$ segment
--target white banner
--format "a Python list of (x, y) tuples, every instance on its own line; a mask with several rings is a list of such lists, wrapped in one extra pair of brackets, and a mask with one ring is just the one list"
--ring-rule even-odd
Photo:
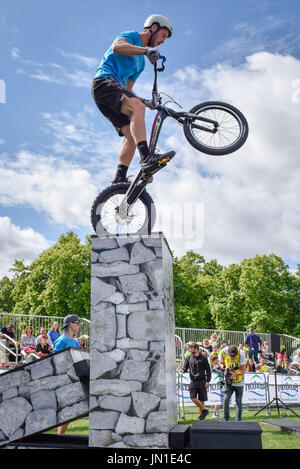
[[(300, 403), (300, 376), (296, 376), (283, 374), (276, 374), (277, 384), (277, 397), (283, 402), (287, 404)], [(270, 401), (275, 397), (275, 376), (270, 374), (268, 380), (269, 384), (270, 396)]]
[[(268, 373), (245, 373), (244, 378), (243, 404), (254, 404), (265, 405), (268, 401)], [(279, 387), (281, 386), (282, 393), (285, 393), (285, 399), (290, 402), (300, 403), (300, 378), (298, 378), (298, 386), (296, 382), (297, 377), (284, 375), (288, 378), (293, 378), (288, 380), (282, 375)], [(223, 380), (223, 375), (212, 373), (211, 381), (208, 390), (208, 400), (206, 401), (206, 405), (211, 406), (218, 405), (222, 405), (223, 399), (222, 386), (220, 382)], [(195, 405), (190, 398), (189, 389), (190, 378), (188, 373), (177, 375), (177, 395), (181, 406), (184, 401), (184, 405)], [(231, 404), (235, 404), (235, 394), (232, 395)], [(273, 378), (272, 374), (269, 378)]]

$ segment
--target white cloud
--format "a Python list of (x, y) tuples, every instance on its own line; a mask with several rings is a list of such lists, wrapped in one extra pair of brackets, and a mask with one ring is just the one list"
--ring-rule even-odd
[(6, 217), (0, 217), (0, 275), (0, 280), (3, 276), (7, 275), (11, 276), (12, 274), (8, 272), (9, 269), (12, 265), (15, 259), (24, 259), (25, 265), (33, 261), (37, 255), (50, 246), (49, 242), (39, 233), (35, 232), (30, 228), (22, 229), (11, 222), (10, 218)]
[(43, 64), (27, 59), (22, 58), (20, 49), (13, 47), (11, 49), (11, 56), (14, 61), (23, 65), (22, 69), (18, 68), (17, 73), (28, 75), (32, 78), (49, 83), (78, 87), (90, 88), (93, 75), (92, 71), (88, 71), (85, 69), (90, 69), (93, 65), (96, 70), (97, 63), (95, 58), (85, 57), (77, 53), (68, 54), (62, 51), (60, 51), (63, 56), (67, 58), (71, 58), (86, 68), (80, 69), (82, 68), (74, 68), (69, 71), (66, 67), (56, 63), (49, 63)]
[(0, 203), (7, 206), (26, 205), (40, 212), (46, 213), (52, 223), (63, 224), (71, 228), (82, 226), (89, 226), (89, 213), (91, 204), (97, 194), (97, 190), (88, 171), (75, 164), (56, 158), (33, 154), (23, 151), (18, 154), (15, 160), (3, 158), (0, 163)]

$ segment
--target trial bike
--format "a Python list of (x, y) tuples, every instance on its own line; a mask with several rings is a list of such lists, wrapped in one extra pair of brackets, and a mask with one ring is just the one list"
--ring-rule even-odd
[[(196, 150), (207, 155), (221, 156), (236, 152), (247, 140), (249, 129), (245, 116), (235, 107), (227, 103), (216, 101), (210, 101), (198, 104), (188, 112), (181, 110), (177, 111), (163, 103), (161, 93), (158, 92), (157, 81), (158, 72), (164, 71), (166, 58), (161, 55), (154, 65), (154, 79), (152, 93), (152, 108), (157, 111), (153, 124), (149, 144), (149, 153), (155, 153), (157, 144), (163, 123), (168, 116), (174, 119), (183, 127), (184, 134), (187, 140)], [(150, 234), (155, 223), (156, 213), (154, 201), (146, 190), (147, 185), (152, 182), (154, 174), (167, 165), (171, 158), (162, 158), (155, 168), (146, 171), (141, 169), (133, 181), (114, 184), (106, 188), (96, 197), (91, 210), (91, 223), (95, 232), (101, 235)], [(171, 101), (178, 105), (174, 99), (170, 97)]]

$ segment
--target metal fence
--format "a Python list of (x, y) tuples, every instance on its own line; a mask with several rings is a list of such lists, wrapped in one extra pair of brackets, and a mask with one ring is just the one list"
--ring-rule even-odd
[[(14, 328), (15, 340), (19, 341), (21, 337), (24, 333), (27, 326), (31, 326), (33, 329), (33, 335), (36, 337), (40, 335), (40, 330), (43, 326), (48, 334), (53, 323), (56, 322), (59, 324), (59, 330), (62, 331), (63, 322), (64, 318), (62, 317), (32, 315), (18, 314), (0, 313), (0, 328), (7, 327), (10, 323), (14, 323)], [(90, 321), (84, 318), (83, 317), (81, 321), (80, 336), (85, 335), (90, 336)]]
[[(230, 331), (211, 329), (204, 329), (182, 328), (176, 327), (175, 332), (176, 358), (178, 362), (183, 356), (185, 345), (191, 341), (203, 343), (203, 339), (209, 339), (213, 333), (217, 333), (218, 345), (220, 346), (221, 341), (225, 340), (228, 345), (237, 345), (244, 342), (247, 332), (243, 331)], [(14, 331), (16, 340), (20, 340), (20, 338), (23, 334), (28, 324), (33, 328), (35, 337), (39, 335), (41, 327), (45, 327), (47, 332), (51, 329), (53, 322), (58, 322), (60, 331), (63, 325), (63, 317), (62, 317), (16, 314), (0, 313), (0, 328), (5, 327), (10, 323), (14, 323)], [(285, 335), (280, 335), (281, 338), (289, 355), (292, 355), (300, 346), (300, 339)], [(81, 324), (80, 335), (85, 335), (90, 336), (90, 320), (83, 318)], [(263, 341), (269, 341), (269, 333), (258, 333)]]
[[(230, 331), (211, 329), (203, 329), (181, 328), (175, 328), (175, 335), (181, 339), (177, 341), (179, 345), (176, 345), (176, 352), (178, 351), (177, 357), (179, 357), (180, 352), (179, 352), (181, 344), (185, 345), (190, 341), (203, 343), (203, 339), (209, 339), (213, 333), (216, 333), (218, 341), (218, 345), (220, 346), (222, 340), (226, 341), (228, 345), (239, 345), (240, 343), (244, 344), (247, 332), (243, 331)], [(284, 345), (289, 355), (293, 355), (296, 350), (300, 347), (300, 339), (289, 336), (290, 335), (281, 334), (279, 339), (282, 339)], [(269, 341), (270, 333), (264, 333), (258, 332), (259, 335), (262, 341)]]

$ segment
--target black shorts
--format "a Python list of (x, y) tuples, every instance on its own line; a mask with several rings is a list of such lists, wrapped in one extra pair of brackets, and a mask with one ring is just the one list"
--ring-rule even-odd
[(207, 401), (208, 397), (207, 396), (207, 390), (205, 386), (205, 382), (201, 381), (191, 381), (190, 386), (190, 398), (192, 399), (196, 399), (200, 401)]
[(123, 96), (124, 94), (130, 97), (137, 97), (124, 86), (112, 77), (101, 77), (93, 79), (91, 91), (92, 96), (97, 106), (101, 112), (114, 126), (119, 136), (123, 136), (123, 135), (120, 129), (125, 125), (130, 125), (130, 117), (121, 112), (121, 107), (123, 103)]

